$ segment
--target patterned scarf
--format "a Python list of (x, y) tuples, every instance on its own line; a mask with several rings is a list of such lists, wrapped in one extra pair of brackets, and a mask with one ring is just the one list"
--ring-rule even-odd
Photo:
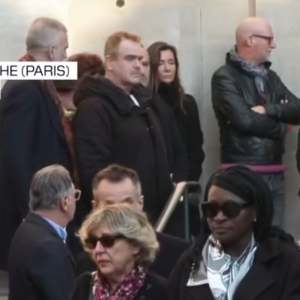
[(237, 48), (233, 47), (228, 54), (230, 60), (236, 63), (245, 71), (249, 74), (253, 76), (254, 78), (255, 85), (259, 94), (261, 95), (261, 97), (265, 98), (267, 97), (267, 93), (266, 86), (268, 78), (268, 71), (264, 64), (259, 65), (255, 65), (250, 63), (246, 61), (237, 54), (236, 49)]
[[(71, 155), (73, 166), (74, 171), (73, 176), (75, 185), (77, 186), (79, 185), (79, 181), (78, 172), (75, 154), (74, 148), (74, 144), (72, 126), (70, 121), (65, 115), (63, 108), (56, 92), (56, 90), (52, 81), (41, 81), (43, 85), (47, 88), (53, 100), (57, 106), (59, 111), (60, 116), (64, 132), (69, 148)], [(25, 55), (18, 61), (35, 61), (35, 59), (29, 55)]]
[(207, 277), (209, 285), (215, 300), (232, 300), (235, 292), (239, 284), (252, 266), (257, 246), (253, 236), (250, 243), (240, 257), (234, 258), (224, 252), (218, 240), (217, 240), (212, 236), (210, 236), (207, 241), (203, 249), (203, 260), (206, 266), (207, 272)]
[(126, 276), (121, 285), (113, 294), (110, 294), (108, 284), (103, 275), (99, 271), (95, 273), (94, 277), (93, 292), (94, 300), (133, 300), (139, 291), (142, 286), (143, 286), (147, 271), (144, 267), (136, 267)]

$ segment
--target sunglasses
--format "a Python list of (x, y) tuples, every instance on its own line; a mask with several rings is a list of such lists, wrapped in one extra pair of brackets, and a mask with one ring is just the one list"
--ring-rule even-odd
[(92, 236), (88, 237), (85, 241), (85, 245), (88, 249), (92, 250), (96, 248), (98, 242), (105, 248), (110, 248), (114, 245), (117, 240), (124, 238), (124, 236), (120, 234), (110, 235), (112, 234), (105, 234), (100, 237)]
[(240, 203), (232, 201), (228, 201), (221, 204), (217, 203), (212, 203), (207, 202), (202, 204), (201, 206), (203, 214), (206, 218), (213, 218), (217, 216), (220, 211), (229, 219), (233, 219), (237, 217), (241, 212), (244, 208), (248, 207), (252, 204), (248, 203)]

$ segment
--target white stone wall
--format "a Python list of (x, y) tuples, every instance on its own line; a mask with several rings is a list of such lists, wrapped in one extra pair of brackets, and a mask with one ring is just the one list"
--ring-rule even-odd
[[(300, 96), (300, 86), (296, 85), (300, 74), (300, 66), (297, 59), (300, 52), (300, 24), (299, 20), (300, 6), (300, 0), (256, 0), (219, 0), (125, 0), (126, 4), (124, 8), (117, 8), (114, 0), (87, 0), (83, 1), (73, 0), (16, 0), (12, 1), (0, 0), (0, 33), (1, 39), (0, 60), (14, 60), (24, 53), (24, 37), (29, 24), (33, 19), (39, 16), (49, 16), (59, 18), (68, 25), (70, 40), (70, 54), (81, 51), (95, 52), (101, 55), (103, 51), (103, 44), (108, 35), (118, 30), (128, 30), (139, 34), (145, 37), (143, 43), (147, 46), (155, 41), (162, 40), (170, 42), (178, 48), (180, 57), (182, 81), (187, 91), (195, 96), (198, 102), (202, 127), (204, 132), (206, 157), (202, 181), (205, 182), (209, 176), (217, 167), (219, 163), (219, 142), (217, 126), (211, 106), (210, 93), (210, 81), (213, 71), (223, 63), (225, 52), (234, 44), (234, 31), (236, 26), (241, 20), (254, 12), (258, 15), (267, 17), (273, 25), (278, 48), (273, 56), (274, 68), (280, 75), (289, 88)], [(296, 137), (298, 128), (294, 128), (292, 132), (288, 134), (285, 159), (288, 167), (287, 178), (287, 199), (288, 207), (286, 215), (286, 228), (298, 237), (300, 236), (299, 201), (297, 194), (300, 181), (295, 165)]]

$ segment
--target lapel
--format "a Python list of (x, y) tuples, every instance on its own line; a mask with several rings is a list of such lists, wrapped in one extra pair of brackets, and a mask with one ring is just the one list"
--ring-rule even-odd
[(54, 129), (59, 137), (67, 147), (67, 142), (59, 110), (54, 100), (48, 90), (47, 87), (40, 82), (38, 81), (33, 81), (40, 90), (42, 93), (44, 97), (44, 103), (49, 116), (49, 118)]
[(201, 295), (201, 298), (207, 300), (214, 300), (214, 297), (210, 289), (207, 278), (207, 274), (205, 266), (203, 262), (203, 261), (200, 262), (199, 271), (193, 277), (189, 276), (189, 280), (185, 284), (185, 294), (189, 295), (188, 296), (187, 299), (195, 300), (199, 300), (199, 295)]
[[(259, 296), (275, 283), (274, 273), (272, 273), (268, 266), (271, 261), (276, 259), (280, 254), (282, 250), (281, 243), (275, 238), (260, 245), (257, 250), (253, 265), (252, 266), (237, 288), (234, 295), (233, 300), (249, 300), (264, 299)], [(200, 265), (200, 271), (194, 280), (194, 285), (192, 281), (189, 286), (185, 281), (183, 289), (187, 299), (195, 300), (199, 299), (199, 295), (206, 300), (214, 300), (214, 298), (208, 284), (196, 284), (196, 281), (202, 281), (204, 282), (207, 277), (206, 271), (203, 267), (203, 261)]]
[(68, 247), (64, 242), (55, 229), (45, 220), (42, 217), (35, 213), (30, 212), (25, 219), (24, 222), (27, 222), (36, 224), (38, 226), (42, 227), (49, 232), (50, 236), (51, 235), (60, 242), (64, 244), (65, 248), (68, 253), (68, 257), (69, 257), (74, 268), (75, 269), (76, 269), (76, 265), (72, 254)]
[(268, 263), (272, 260), (276, 258), (281, 252), (281, 247), (279, 241), (276, 239), (270, 239), (269, 241), (259, 246), (257, 250), (253, 265), (248, 272), (239, 285), (236, 291), (234, 296), (234, 300), (254, 300), (274, 283), (276, 279), (273, 274), (268, 267)]

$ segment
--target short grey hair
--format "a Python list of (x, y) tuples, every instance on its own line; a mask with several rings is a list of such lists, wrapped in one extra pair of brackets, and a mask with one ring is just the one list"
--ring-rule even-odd
[(119, 183), (126, 179), (130, 179), (136, 190), (138, 196), (142, 196), (142, 189), (140, 180), (138, 175), (137, 172), (132, 169), (117, 164), (113, 164), (98, 172), (95, 176), (93, 180), (92, 185), (94, 196), (95, 198), (97, 190), (97, 189), (100, 183), (104, 180), (106, 180), (113, 183)]
[(64, 197), (68, 194), (70, 190), (73, 186), (73, 183), (70, 174), (63, 166), (57, 165), (53, 165), (43, 168), (35, 173), (31, 183), (30, 190), (30, 197), (29, 206), (31, 211), (35, 211), (39, 209), (53, 209), (57, 207), (62, 199)]
[(94, 196), (95, 198), (96, 196), (98, 187), (100, 183), (104, 180), (106, 180), (113, 183), (119, 183), (124, 180), (127, 179), (131, 180), (131, 181), (135, 188), (138, 196), (142, 196), (142, 188), (140, 179), (137, 173), (137, 172), (132, 169), (120, 165), (114, 164), (98, 172), (95, 176), (93, 180), (92, 185)]
[(86, 245), (86, 241), (90, 235), (91, 235), (102, 226), (106, 226), (110, 229), (112, 234), (121, 234), (128, 242), (138, 246), (140, 250), (139, 254), (134, 257), (136, 264), (142, 266), (149, 266), (154, 261), (159, 250), (159, 245), (156, 234), (145, 213), (141, 211), (136, 210), (126, 203), (117, 203), (119, 204), (108, 205), (95, 210), (88, 216), (81, 226), (78, 235), (85, 250), (89, 253), (90, 251)]
[(44, 17), (40, 17), (33, 21), (28, 32), (26, 39), (26, 48), (28, 52), (35, 50), (42, 49), (48, 47), (52, 44), (56, 43), (60, 32), (67, 32), (66, 26), (56, 19)]

